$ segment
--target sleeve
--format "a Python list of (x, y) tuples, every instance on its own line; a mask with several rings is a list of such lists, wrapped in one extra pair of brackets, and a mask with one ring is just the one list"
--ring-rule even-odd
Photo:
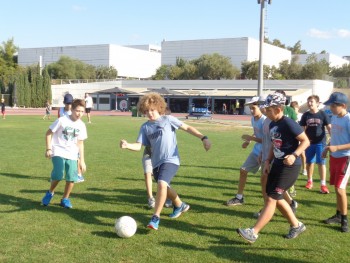
[(181, 121), (177, 118), (173, 116), (169, 115), (167, 115), (167, 117), (172, 127), (175, 127), (173, 128), (177, 129), (182, 126), (183, 122)]
[(82, 123), (81, 128), (81, 130), (78, 137), (78, 140), (83, 140), (87, 139), (87, 131), (86, 127), (84, 123)]
[(150, 143), (146, 135), (146, 130), (144, 125), (142, 125), (139, 132), (136, 142), (140, 143), (145, 146), (150, 146)]
[(49, 128), (52, 132), (56, 132), (57, 130), (60, 126), (61, 121), (59, 117), (57, 120), (52, 123), (49, 127)]
[(307, 126), (306, 123), (306, 113), (307, 115), (306, 111), (302, 116), (300, 122), (300, 126)]

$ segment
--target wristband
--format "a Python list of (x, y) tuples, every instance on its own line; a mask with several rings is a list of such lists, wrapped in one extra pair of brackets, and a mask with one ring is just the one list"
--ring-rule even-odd
[(203, 136), (201, 139), (202, 141), (206, 139), (208, 139), (208, 137), (207, 136)]
[(296, 158), (300, 157), (294, 152), (291, 154)]

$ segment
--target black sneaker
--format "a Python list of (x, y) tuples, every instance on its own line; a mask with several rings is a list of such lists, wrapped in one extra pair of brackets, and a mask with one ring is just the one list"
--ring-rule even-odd
[(341, 232), (349, 232), (348, 225), (348, 220), (341, 220)]
[(291, 202), (290, 206), (294, 214), (296, 214), (297, 206), (298, 208), (298, 203), (294, 200), (292, 200), (292, 204)]
[(289, 232), (285, 237), (285, 238), (290, 239), (296, 238), (297, 236), (306, 230), (306, 228), (304, 224), (300, 222), (299, 221), (299, 226), (297, 227), (291, 227)]
[(335, 215), (325, 220), (324, 221), (325, 224), (340, 224), (341, 222), (341, 217), (337, 215)]
[(235, 197), (231, 199), (226, 202), (225, 205), (229, 206), (233, 206), (242, 205), (244, 203), (244, 199), (242, 196), (242, 199), (237, 199), (239, 198)]

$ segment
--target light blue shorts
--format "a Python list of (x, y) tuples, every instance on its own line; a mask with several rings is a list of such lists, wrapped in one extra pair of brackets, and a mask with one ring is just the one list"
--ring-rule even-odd
[(151, 158), (149, 156), (145, 156), (142, 158), (142, 162), (145, 175), (146, 173), (150, 173), (152, 174), (153, 167), (152, 165)]
[(53, 169), (51, 175), (51, 179), (60, 181), (63, 180), (64, 174), (65, 176), (65, 180), (71, 182), (76, 182), (78, 178), (77, 160), (72, 160), (63, 158), (58, 156), (54, 156), (53, 158), (52, 156)]

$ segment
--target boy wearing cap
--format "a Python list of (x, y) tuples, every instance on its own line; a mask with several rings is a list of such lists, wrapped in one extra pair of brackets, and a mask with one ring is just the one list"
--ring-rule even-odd
[(64, 103), (65, 106), (64, 107), (60, 107), (58, 111), (58, 118), (67, 115), (67, 116), (71, 115), (71, 107), (73, 100), (73, 96), (71, 94), (67, 93), (68, 94), (65, 94), (63, 103)]
[(329, 164), (330, 176), (330, 185), (334, 185), (336, 196), (336, 214), (328, 219), (324, 220), (324, 223), (329, 224), (341, 224), (341, 232), (348, 232), (347, 206), (348, 204), (347, 199), (346, 188), (350, 173), (349, 163), (350, 151), (350, 115), (347, 110), (348, 99), (345, 94), (338, 92), (334, 92), (326, 102), (323, 103), (326, 105), (330, 105), (330, 109), (333, 114), (331, 121), (331, 137), (330, 144), (326, 146), (322, 154), (325, 159), (329, 150), (330, 154)]
[(301, 164), (300, 155), (309, 145), (309, 141), (301, 126), (291, 119), (283, 116), (283, 109), (286, 99), (283, 94), (276, 92), (267, 96), (264, 106), (266, 110), (266, 116), (272, 120), (270, 124), (270, 133), (272, 144), (268, 157), (265, 162), (264, 169), (264, 173), (268, 175), (266, 187), (267, 198), (263, 210), (256, 223), (252, 228), (242, 229), (237, 229), (239, 235), (252, 244), (258, 239), (258, 234), (272, 218), (277, 207), (290, 224), (290, 228), (289, 232), (285, 237), (288, 239), (296, 238), (298, 235), (306, 230), (305, 225), (298, 220), (293, 212), (291, 207), (284, 198), (284, 194), (295, 182), (299, 174)]
[(228, 206), (233, 206), (242, 205), (244, 202), (243, 193), (247, 179), (248, 173), (251, 172), (255, 174), (260, 168), (259, 158), (261, 151), (261, 145), (263, 134), (263, 123), (266, 118), (261, 112), (258, 104), (259, 100), (259, 97), (253, 97), (250, 101), (245, 104), (249, 106), (252, 115), (251, 122), (252, 126), (254, 130), (254, 134), (250, 135), (246, 134), (242, 135), (243, 142), (242, 147), (243, 149), (247, 148), (251, 141), (255, 141), (255, 144), (251, 152), (246, 160), (240, 169), (240, 175), (237, 195), (224, 203)]

